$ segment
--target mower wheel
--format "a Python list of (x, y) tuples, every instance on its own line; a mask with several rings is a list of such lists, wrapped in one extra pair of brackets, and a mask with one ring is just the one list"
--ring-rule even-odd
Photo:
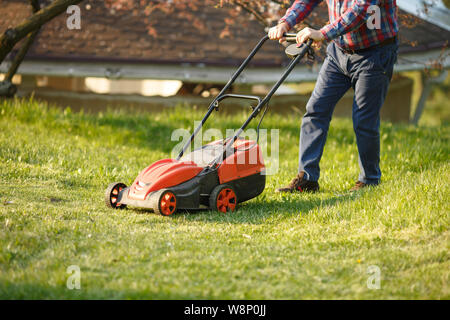
[(167, 189), (164, 189), (157, 191), (157, 193), (153, 196), (155, 200), (153, 207), (154, 212), (160, 214), (164, 216), (169, 216), (176, 212), (177, 208), (177, 200), (175, 195), (171, 190)]
[(238, 201), (236, 193), (234, 189), (231, 185), (225, 184), (221, 184), (223, 185), (216, 186), (213, 190), (210, 196), (209, 201), (210, 209), (219, 211), (225, 213), (230, 212), (234, 212), (237, 208)]
[(114, 182), (116, 183), (111, 183), (107, 188), (105, 192), (105, 203), (108, 208), (117, 209), (122, 209), (126, 207), (127, 206), (118, 202), (118, 197), (120, 192), (127, 187), (124, 183), (120, 183)]

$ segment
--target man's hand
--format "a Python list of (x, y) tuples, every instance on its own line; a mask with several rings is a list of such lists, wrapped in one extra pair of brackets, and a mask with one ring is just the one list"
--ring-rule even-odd
[(279, 40), (280, 43), (283, 42), (283, 34), (289, 31), (289, 25), (285, 22), (283, 22), (272, 28), (271, 27), (268, 33), (269, 39), (274, 40)]
[(300, 31), (297, 35), (296, 40), (299, 45), (305, 43), (308, 39), (312, 39), (316, 42), (321, 42), (325, 40), (325, 38), (321, 31), (310, 28), (304, 28), (304, 29)]

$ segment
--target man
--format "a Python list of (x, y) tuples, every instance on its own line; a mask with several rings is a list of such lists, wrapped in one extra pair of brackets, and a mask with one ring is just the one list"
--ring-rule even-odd
[[(320, 173), (319, 163), (322, 155), (334, 107), (343, 95), (352, 87), (355, 92), (353, 107), (353, 123), (359, 155), (360, 175), (352, 191), (358, 190), (369, 185), (376, 185), (380, 182), (381, 172), (379, 167), (380, 155), (380, 140), (379, 136), (380, 110), (384, 102), (397, 57), (398, 45), (397, 37), (398, 29), (396, 0), (327, 0), (329, 15), (329, 23), (319, 30), (305, 28), (296, 35), (299, 44), (311, 39), (316, 42), (331, 41), (327, 48), (327, 56), (320, 71), (315, 88), (307, 105), (301, 127), (299, 153), (299, 167), (298, 174), (288, 186), (278, 189), (279, 192), (314, 192), (319, 190), (318, 182)], [(283, 41), (283, 34), (307, 17), (322, 0), (296, 0), (276, 26), (269, 30), (269, 39)]]

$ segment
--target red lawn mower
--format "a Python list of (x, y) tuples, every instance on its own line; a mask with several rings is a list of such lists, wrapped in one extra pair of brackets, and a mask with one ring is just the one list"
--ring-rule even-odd
[[(268, 36), (264, 36), (210, 105), (206, 114), (176, 159), (165, 159), (157, 161), (143, 170), (129, 188), (123, 183), (112, 183), (106, 188), (105, 199), (107, 207), (115, 209), (121, 209), (130, 206), (152, 209), (156, 213), (169, 216), (181, 209), (211, 209), (226, 213), (235, 211), (239, 203), (249, 200), (256, 197), (264, 191), (266, 179), (264, 162), (261, 151), (256, 141), (246, 140), (239, 137), (251, 121), (265, 108), (258, 125), (258, 129), (267, 110), (268, 103), (272, 96), (298, 63), (305, 55), (312, 56), (311, 39), (299, 48), (295, 43), (286, 48), (286, 53), (292, 60), (280, 79), (263, 99), (257, 96), (226, 93), (254, 56), (268, 39)], [(212, 142), (190, 153), (185, 153), (200, 130), (213, 111), (219, 109), (219, 103), (227, 98), (254, 100), (258, 103), (249, 117), (233, 137), (222, 140)], [(295, 42), (296, 34), (285, 34), (286, 40), (290, 42)]]

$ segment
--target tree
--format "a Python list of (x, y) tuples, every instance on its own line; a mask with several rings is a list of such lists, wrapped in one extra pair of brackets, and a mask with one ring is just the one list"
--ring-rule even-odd
[(7, 29), (0, 37), (0, 63), (2, 63), (7, 56), (12, 50), (16, 44), (25, 38), (27, 38), (12, 63), (5, 77), (4, 81), (0, 83), (0, 96), (11, 96), (15, 94), (16, 90), (15, 86), (12, 83), (12, 79), (22, 61), (33, 42), (41, 27), (46, 23), (65, 11), (71, 5), (78, 4), (84, 0), (56, 0), (47, 6), (41, 9), (39, 0), (29, 0), (30, 5), (33, 13), (31, 16), (16, 27), (11, 29)]

